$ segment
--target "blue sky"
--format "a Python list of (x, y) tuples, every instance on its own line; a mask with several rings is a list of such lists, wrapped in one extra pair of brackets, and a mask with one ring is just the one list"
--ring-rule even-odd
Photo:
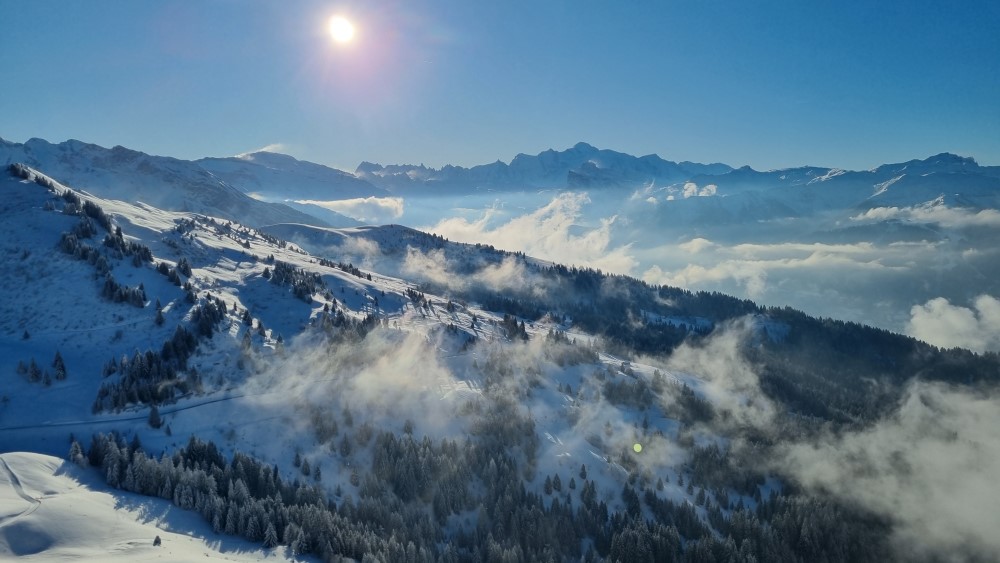
[[(230, 155), (272, 145), (298, 157), (351, 170), (361, 161), (473, 165), (553, 148), (564, 149), (579, 141), (635, 154), (656, 153), (669, 160), (718, 161), (764, 169), (810, 164), (859, 169), (948, 151), (974, 157), (984, 164), (1000, 164), (1000, 3), (993, 1), (932, 2), (922, 1), (591, 1), (587, 0), (338, 2), (239, 0), (180, 2), (0, 0), (0, 61), (5, 77), (0, 103), (0, 137), (20, 142), (36, 136), (57, 142), (70, 138), (184, 158)], [(324, 27), (334, 13), (353, 20), (358, 34), (349, 46), (334, 45)]]

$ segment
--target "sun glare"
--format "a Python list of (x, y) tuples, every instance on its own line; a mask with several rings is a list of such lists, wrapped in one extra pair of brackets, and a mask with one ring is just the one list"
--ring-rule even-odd
[(352, 23), (346, 19), (340, 16), (333, 16), (329, 22), (329, 31), (332, 39), (338, 43), (347, 43), (354, 37), (354, 27)]

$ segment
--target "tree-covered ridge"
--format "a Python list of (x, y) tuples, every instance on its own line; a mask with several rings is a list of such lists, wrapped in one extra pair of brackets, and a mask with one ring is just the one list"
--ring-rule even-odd
[[(857, 323), (814, 317), (788, 307), (762, 307), (755, 303), (716, 292), (691, 291), (667, 286), (655, 286), (628, 276), (605, 273), (597, 269), (541, 264), (516, 254), (497, 251), (487, 262), (493, 266), (505, 260), (516, 260), (528, 275), (528, 289), (495, 290), (483, 285), (468, 287), (425, 281), (421, 289), (482, 305), (485, 309), (531, 321), (550, 317), (570, 319), (574, 328), (600, 337), (607, 350), (625, 355), (634, 354), (668, 355), (682, 343), (699, 343), (720, 327), (749, 316), (761, 320), (744, 352), (759, 366), (765, 392), (792, 412), (841, 423), (872, 422), (898, 401), (907, 383), (916, 379), (978, 385), (1000, 384), (1000, 357), (995, 353), (976, 354), (963, 349), (941, 349), (911, 337)], [(881, 382), (874, 389), (864, 381)]]

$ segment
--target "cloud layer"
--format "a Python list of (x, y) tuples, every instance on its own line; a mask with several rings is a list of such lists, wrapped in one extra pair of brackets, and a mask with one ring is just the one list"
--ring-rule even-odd
[(883, 221), (896, 220), (913, 223), (930, 224), (937, 224), (947, 228), (987, 227), (1000, 228), (1000, 211), (993, 209), (976, 210), (967, 208), (951, 207), (938, 200), (917, 206), (901, 207), (876, 207), (856, 216), (852, 217), (852, 221)]

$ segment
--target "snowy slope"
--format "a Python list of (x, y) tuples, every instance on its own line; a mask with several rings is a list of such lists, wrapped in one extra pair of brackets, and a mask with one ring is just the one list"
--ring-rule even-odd
[[(540, 443), (537, 470), (529, 485), (540, 491), (545, 476), (587, 464), (607, 501), (617, 507), (617, 491), (630, 472), (613, 461), (621, 449), (638, 441), (673, 452), (648, 465), (675, 477), (684, 456), (669, 441), (677, 438), (677, 423), (662, 406), (651, 405), (646, 414), (598, 400), (601, 383), (592, 376), (651, 381), (654, 367), (631, 362), (629, 377), (620, 373), (623, 359), (606, 355), (566, 368), (545, 359), (545, 335), (551, 330), (565, 331), (582, 346), (594, 339), (560, 320), (523, 323), (529, 342), (513, 341), (502, 327), (505, 319), (472, 303), (450, 303), (448, 296), (427, 294), (422, 305), (407, 296), (414, 283), (370, 271), (349, 271), (255, 230), (213, 219), (90, 196), (130, 238), (149, 246), (157, 263), (179, 264), (182, 258), (193, 267), (188, 277), (200, 305), (209, 294), (224, 301), (230, 309), (211, 339), (203, 340), (191, 362), (205, 388), (159, 408), (165, 428), (148, 427), (149, 407), (133, 403), (120, 410), (91, 411), (93, 400), (103, 381), (102, 368), (108, 360), (160, 345), (179, 325), (190, 321), (194, 306), (150, 264), (135, 266), (126, 259), (113, 265), (112, 274), (123, 283), (144, 285), (149, 302), (139, 308), (98, 298), (99, 284), (88, 275), (87, 265), (54, 249), (60, 233), (79, 219), (51, 208), (56, 195), (30, 181), (4, 177), (5, 256), (24, 270), (22, 281), (8, 288), (3, 302), (11, 305), (0, 319), (0, 372), (14, 374), (17, 363), (36, 359), (48, 372), (52, 355), (58, 350), (67, 363), (68, 378), (45, 385), (20, 377), (5, 378), (0, 386), (0, 448), (7, 451), (30, 450), (63, 456), (69, 436), (111, 431), (138, 436), (151, 452), (172, 451), (192, 435), (213, 440), (228, 451), (244, 450), (292, 475), (291, 458), (300, 451), (325, 468), (324, 484), (352, 490), (348, 468), (370, 456), (364, 448), (347, 455), (332, 454), (295, 412), (363, 404), (355, 419), (400, 432), (406, 419), (415, 422), (419, 433), (436, 439), (464, 437), (474, 419), (462, 406), (481, 397), (484, 377), (477, 366), (498, 357), (514, 360), (536, 390), (522, 396), (524, 413), (534, 419)], [(309, 329), (330, 305), (356, 320), (375, 314), (385, 328), (369, 336), (346, 357), (317, 354), (317, 334)], [(360, 249), (365, 241), (382, 245), (396, 261), (438, 249), (442, 239), (400, 227), (325, 231), (326, 235), (354, 241), (347, 246)], [(305, 302), (265, 279), (271, 257), (320, 276), (327, 289)], [(456, 245), (448, 254), (471, 268), (503, 262), (500, 253), (483, 247)], [(670, 380), (701, 388), (694, 376), (665, 372)], [(153, 302), (162, 302), (166, 323), (156, 326)], [(688, 493), (674, 485), (663, 493), (682, 499)], [(252, 314), (252, 326), (241, 321), (244, 310)], [(20, 310), (21, 303), (38, 303), (38, 309)], [(645, 418), (649, 419), (643, 431), (631, 428)], [(580, 392), (572, 395), (562, 390), (565, 385)]]
[(383, 197), (389, 195), (387, 191), (345, 172), (310, 162), (298, 160), (290, 156), (271, 152), (256, 152), (227, 158), (207, 158), (196, 161), (198, 165), (229, 184), (268, 200), (315, 200), (324, 201), (371, 197)]
[(321, 225), (327, 224), (314, 217), (283, 205), (258, 201), (195, 163), (167, 157), (153, 156), (119, 146), (110, 149), (74, 140), (53, 144), (41, 139), (32, 139), (22, 144), (0, 140), (0, 166), (18, 162), (25, 163), (63, 182), (104, 197), (129, 201), (141, 201), (162, 209), (196, 212), (257, 225), (285, 222), (300, 222)]
[[(19, 561), (78, 561), (111, 562), (222, 560), (235, 561), (289, 561), (302, 559), (291, 556), (286, 547), (266, 549), (234, 537), (217, 534), (195, 513), (182, 510), (161, 499), (146, 497), (112, 489), (102, 482), (95, 470), (82, 468), (54, 457), (31, 453), (0, 453), (0, 559), (15, 558)], [(162, 541), (158, 547), (153, 545), (157, 536)]]

